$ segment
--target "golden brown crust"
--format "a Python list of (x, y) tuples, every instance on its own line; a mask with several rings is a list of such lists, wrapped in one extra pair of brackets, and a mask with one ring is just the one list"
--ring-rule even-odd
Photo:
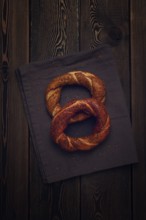
[[(109, 134), (110, 124), (110, 119), (108, 114), (103, 104), (95, 99), (91, 98), (87, 98), (89, 99), (78, 100), (74, 100), (68, 103), (56, 114), (52, 120), (51, 127), (51, 135), (55, 143), (59, 144), (61, 148), (65, 150), (70, 152), (78, 150), (83, 151), (92, 149), (100, 143), (105, 140), (108, 134)], [(66, 129), (71, 118), (79, 112), (80, 110), (88, 114), (93, 115), (96, 119), (96, 124), (91, 135), (83, 137), (75, 138), (68, 136), (64, 133), (65, 128)]]
[[(98, 101), (104, 103), (105, 99), (105, 87), (103, 81), (98, 77), (94, 74), (88, 72), (78, 71), (74, 71), (67, 73), (57, 77), (53, 79), (51, 83), (49, 84), (47, 88), (45, 97), (46, 101), (47, 108), (51, 116), (54, 117), (62, 108), (59, 103), (61, 94), (62, 87), (66, 85), (75, 85), (73, 84), (81, 85), (87, 88), (90, 92), (92, 97)], [(75, 116), (70, 119), (70, 123), (83, 120), (90, 116), (85, 113), (82, 113)]]

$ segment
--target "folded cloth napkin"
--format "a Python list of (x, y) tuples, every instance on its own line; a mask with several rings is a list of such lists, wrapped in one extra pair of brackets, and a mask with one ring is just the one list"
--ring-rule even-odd
[[(19, 68), (16, 72), (17, 77), (26, 113), (35, 151), (44, 182), (50, 183), (61, 180), (102, 170), (137, 162), (136, 150), (133, 139), (129, 116), (126, 106), (123, 93), (113, 57), (112, 52), (110, 47), (106, 45), (101, 45), (97, 48), (89, 51), (79, 52), (72, 55), (54, 58), (39, 62), (34, 62)], [(106, 99), (106, 107), (111, 119), (111, 130), (107, 139), (93, 150), (86, 152), (79, 152), (79, 151), (71, 153), (61, 150), (52, 140), (50, 136), (50, 126), (51, 118), (46, 108), (45, 101), (45, 93), (47, 86), (53, 78), (62, 74), (76, 70), (76, 71), (80, 70), (95, 73), (104, 81), (107, 90)], [(63, 105), (71, 99), (74, 98), (80, 98), (91, 97), (88, 91), (80, 86), (65, 86), (62, 92), (61, 101), (61, 105)], [(88, 119), (88, 120), (70, 125), (67, 130), (68, 134), (75, 136), (87, 135), (93, 125), (93, 119)]]

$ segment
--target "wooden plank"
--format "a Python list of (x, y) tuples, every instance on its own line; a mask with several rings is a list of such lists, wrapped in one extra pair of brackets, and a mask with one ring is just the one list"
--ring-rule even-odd
[(136, 220), (140, 219), (142, 220), (146, 219), (146, 162), (145, 164), (146, 158), (145, 150), (146, 142), (146, 113), (145, 115), (146, 109), (146, 104), (145, 100), (146, 94), (146, 67), (145, 63), (146, 51), (146, 40), (145, 42), (146, 36), (146, 2), (143, 0), (137, 1), (131, 0), (131, 12), (130, 10), (131, 18), (131, 68), (132, 76), (131, 74), (132, 100), (132, 122), (134, 133), (135, 140), (139, 159), (139, 163), (133, 167), (133, 219)]
[[(71, 0), (72, 1), (58, 0), (51, 1), (43, 0), (31, 0), (31, 19), (32, 23), (31, 30), (31, 60), (40, 60), (45, 59), (48, 57), (60, 56), (78, 51), (78, 12), (78, 8), (77, 1)], [(31, 145), (31, 153), (30, 160), (31, 158), (30, 175), (30, 219), (44, 219), (58, 219), (69, 220), (79, 219), (80, 189), (80, 178), (74, 178), (70, 180), (58, 182), (53, 184), (43, 184), (40, 174), (38, 170), (37, 161)]]
[[(94, 48), (99, 44), (108, 43), (113, 46), (113, 51), (115, 55), (115, 59), (117, 63), (119, 71), (120, 78), (123, 86), (126, 98), (128, 105), (130, 102), (130, 84), (129, 77), (130, 79), (129, 70), (129, 10), (129, 5), (127, 0), (115, 1), (114, 0), (106, 1), (93, 0), (91, 1), (85, 0), (83, 4), (81, 0), (81, 10), (80, 18), (81, 16), (80, 26), (81, 30), (80, 31), (80, 49), (83, 50), (87, 49)], [(131, 220), (131, 171), (130, 167), (121, 167), (102, 172), (97, 173), (90, 175), (85, 176), (81, 178), (81, 219), (85, 220), (104, 219), (114, 220), (112, 219)]]
[(8, 28), (7, 21), (8, 7), (8, 3), (6, 2), (1, 2), (1, 25), (2, 23), (1, 30), (2, 42), (1, 47), (1, 105), (2, 103), (1, 108), (1, 217), (3, 220), (4, 214), (6, 211), (6, 205), (4, 205), (3, 201), (6, 202), (6, 183), (5, 185), (6, 177), (6, 163), (7, 143), (7, 125), (8, 115), (7, 110), (8, 100), (7, 96), (8, 86), (7, 80), (8, 76), (7, 69), (8, 71), (8, 49), (7, 51), (8, 43)]
[[(3, 128), (2, 122), (3, 108), (2, 97), (3, 93), (3, 89), (2, 72), (2, 43), (0, 43), (0, 219), (2, 219), (2, 214), (3, 206), (2, 208), (3, 202), (2, 204), (3, 196), (2, 194), (3, 190), (3, 178), (2, 169), (3, 171), (2, 162), (2, 148), (3, 150), (2, 143), (3, 143), (2, 138), (3, 134), (2, 136)], [(2, 1), (0, 1), (0, 9), (2, 9)], [(2, 18), (2, 10), (0, 10), (0, 18)], [(0, 33), (2, 33), (2, 29), (2, 25), (0, 25)], [(0, 42), (2, 42), (2, 34), (0, 36)], [(2, 24), (2, 21), (1, 22)]]
[(2, 93), (2, 153), (2, 198), (1, 196), (2, 203), (2, 219), (27, 219), (28, 199), (27, 195), (28, 193), (28, 158), (27, 160), (28, 152), (28, 130), (26, 120), (24, 114), (22, 103), (16, 80), (14, 71), (19, 65), (23, 64), (28, 61), (28, 1), (23, 2), (23, 3), (18, 0), (8, 1), (10, 0), (3, 0), (1, 9), (2, 11), (2, 28), (1, 32), (2, 36), (2, 82), (3, 86)]

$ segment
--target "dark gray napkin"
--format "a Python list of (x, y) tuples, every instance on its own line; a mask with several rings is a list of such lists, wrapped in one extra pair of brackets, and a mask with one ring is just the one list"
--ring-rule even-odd
[[(19, 68), (16, 72), (25, 108), (31, 134), (38, 161), (44, 181), (49, 183), (80, 175), (91, 173), (97, 171), (133, 163), (137, 162), (136, 149), (133, 140), (131, 127), (128, 112), (126, 107), (122, 89), (120, 83), (114, 61), (112, 55), (111, 48), (106, 45), (102, 45), (95, 49), (84, 52), (80, 52), (73, 55), (49, 59), (41, 62), (34, 62)], [(75, 70), (81, 70), (91, 72), (98, 75), (105, 83), (107, 91), (106, 104), (107, 109), (111, 118), (111, 132), (107, 139), (95, 149), (87, 152), (77, 152), (71, 153), (65, 152), (52, 142), (50, 135), (50, 125), (51, 119), (46, 109), (44, 96), (47, 85), (54, 77)], [(62, 105), (73, 98), (81, 98), (90, 97), (89, 92), (84, 88), (77, 86), (65, 86), (62, 92), (61, 103)], [(69, 126), (66, 132), (73, 136), (79, 136), (89, 134), (94, 126), (94, 121), (92, 118), (82, 122)]]

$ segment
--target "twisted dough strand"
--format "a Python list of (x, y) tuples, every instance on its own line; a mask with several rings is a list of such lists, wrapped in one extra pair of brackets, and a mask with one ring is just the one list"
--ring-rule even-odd
[[(89, 99), (78, 100), (74, 100), (69, 102), (56, 114), (52, 120), (51, 125), (51, 135), (54, 141), (63, 149), (70, 152), (78, 150), (82, 151), (83, 150), (90, 150), (96, 146), (100, 143), (106, 138), (109, 133), (110, 123), (110, 119), (108, 114), (103, 104), (98, 102), (94, 99), (93, 98), (89, 98)], [(66, 129), (71, 118), (81, 110), (89, 114), (93, 115), (96, 119), (96, 124), (91, 135), (85, 136), (86, 137), (75, 138), (68, 136), (64, 133), (65, 129)]]
[[(92, 73), (80, 71), (73, 71), (68, 73), (67, 73), (57, 77), (48, 85), (45, 98), (46, 98), (46, 102), (47, 108), (51, 116), (54, 117), (61, 109), (62, 108), (60, 104), (59, 103), (60, 100), (62, 87), (66, 85), (77, 85), (75, 84), (81, 85), (87, 88), (90, 92), (92, 97), (96, 99), (98, 101), (104, 103), (105, 99), (105, 95), (106, 91), (105, 90), (105, 86), (102, 80), (94, 74)], [(82, 114), (79, 114), (70, 119), (70, 123), (76, 122), (77, 121), (81, 121), (90, 116), (82, 112)]]

